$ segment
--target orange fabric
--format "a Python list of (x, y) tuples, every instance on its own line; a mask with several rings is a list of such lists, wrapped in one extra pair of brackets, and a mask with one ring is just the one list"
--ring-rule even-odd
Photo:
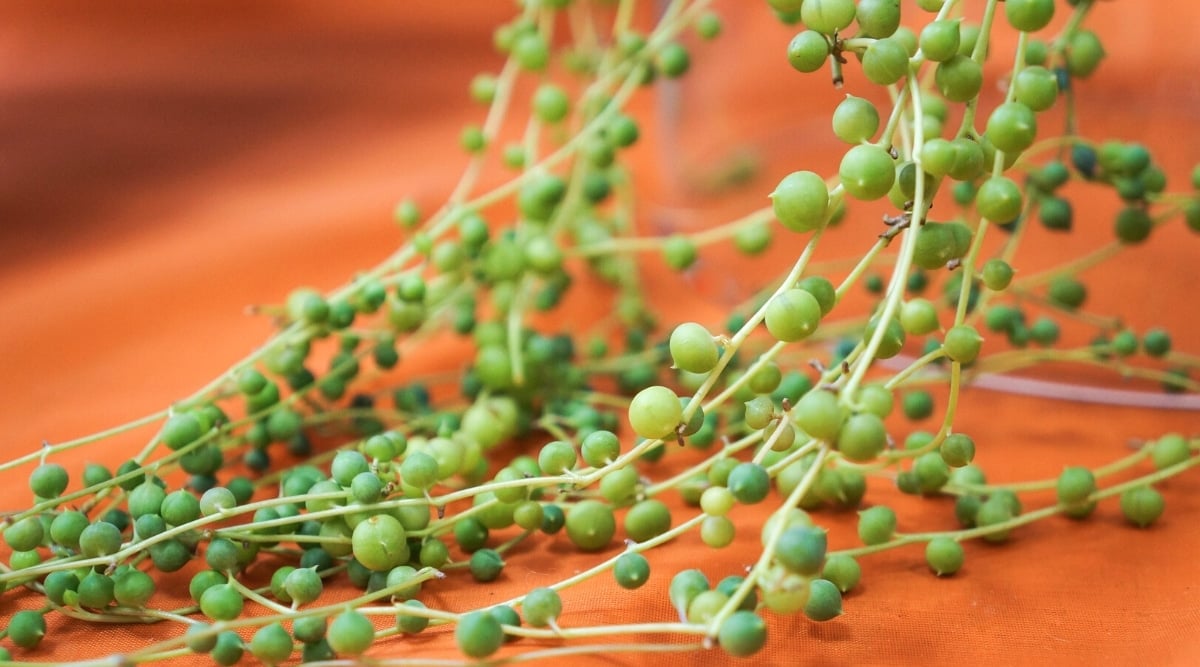
[[(511, 3), (406, 3), (224, 2), (184, 7), (133, 2), (75, 3), (8, 1), (0, 12), (0, 129), (5, 136), (0, 183), (0, 370), (0, 418), (6, 459), (146, 414), (202, 385), (249, 351), (272, 330), (267, 318), (245, 316), (243, 305), (277, 302), (297, 283), (331, 289), (402, 241), (388, 217), (396, 197), (413, 193), (430, 209), (444, 197), (464, 161), (455, 147), (461, 124), (481, 117), (463, 93), (470, 75), (496, 65), (488, 31), (511, 10)], [(941, 581), (928, 573), (918, 548), (863, 558), (863, 585), (846, 598), (844, 617), (818, 626), (798, 617), (770, 618), (770, 638), (759, 664), (1195, 664), (1200, 657), (1196, 553), (1200, 550), (1200, 476), (1190, 473), (1163, 486), (1168, 512), (1146, 532), (1124, 526), (1114, 500), (1105, 502), (1090, 522), (1051, 519), (1020, 530), (1004, 547), (970, 543), (963, 573)], [(666, 130), (651, 123), (636, 159), (652, 172), (642, 223), (644, 232), (694, 228), (756, 205), (778, 176), (796, 167), (832, 171), (838, 153), (825, 116), (842, 93), (789, 71), (782, 52), (790, 33), (754, 5), (736, 7), (721, 43), (696, 53), (693, 74), (682, 86), (679, 138), (685, 160), (662, 159)], [(1187, 3), (1102, 3), (1095, 16), (1111, 55), (1097, 78), (1082, 85), (1085, 133), (1146, 141), (1178, 188), (1198, 154), (1194, 119), (1200, 96), (1192, 82), (1200, 42), (1190, 34), (1200, 12)], [(1123, 455), (1127, 438), (1196, 429), (1195, 414), (1091, 406), (967, 390), (957, 429), (975, 435), (990, 481), (1054, 476), (1065, 464), (1096, 465)], [(1119, 308), (1136, 328), (1163, 324), (1192, 352), (1200, 327), (1185, 284), (1194, 275), (1195, 239), (1174, 224), (1113, 266), (1087, 274), (1096, 308)], [(739, 572), (757, 555), (758, 514), (740, 509), (735, 547), (709, 551), (693, 534), (651, 554), (652, 582), (637, 593), (620, 591), (605, 576), (566, 592), (563, 625), (672, 618), (665, 592), (672, 571), (699, 564), (713, 580)], [(767, 259), (754, 262), (705, 251), (701, 274), (678, 279), (651, 262), (664, 321), (684, 317), (718, 323), (724, 308), (751, 287), (747, 270), (766, 275), (796, 249), (783, 235)], [(429, 603), (456, 610), (493, 603), (570, 575), (596, 561), (538, 537), (519, 549), (497, 585), (429, 585)], [(51, 617), (51, 634), (41, 648), (15, 656), (54, 662), (131, 650), (176, 628), (88, 626)], [(765, 168), (745, 194), (713, 203), (689, 187), (721, 154), (708, 151), (732, 136), (759, 147)], [(907, 499), (873, 479), (867, 499), (896, 507), (902, 531), (954, 528), (950, 502)], [(373, 655), (404, 657), (458, 656), (444, 628), (415, 639), (381, 641)], [(1114, 200), (1096, 197), (1077, 210), (1081, 248), (1107, 237)], [(718, 652), (595, 659), (606, 664), (719, 664), (728, 658)], [(58, 458), (77, 473), (85, 461), (119, 462), (140, 444), (126, 437), (119, 447), (81, 450)], [(3, 474), (0, 508), (7, 511), (29, 502), (26, 467)], [(855, 546), (853, 513), (823, 513), (833, 548)], [(1060, 257), (1062, 243), (1043, 236), (1018, 268), (1032, 272)], [(161, 578), (164, 608), (186, 602), (186, 571)], [(11, 592), (0, 598), (0, 619), (37, 601), (31, 595)], [(864, 236), (842, 233), (828, 244), (846, 254), (866, 247)], [(872, 225), (876, 214), (855, 211), (851, 224)], [(449, 349), (429, 363), (460, 364)], [(1012, 45), (999, 44), (993, 63), (1003, 62)]]

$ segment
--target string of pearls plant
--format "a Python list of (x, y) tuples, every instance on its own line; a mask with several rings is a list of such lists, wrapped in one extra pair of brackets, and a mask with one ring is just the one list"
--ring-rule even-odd
[[(1104, 498), (1117, 497), (1129, 523), (1146, 527), (1165, 509), (1155, 484), (1200, 464), (1197, 439), (1168, 432), (1101, 468), (1067, 467), (1057, 478), (990, 486), (974, 460), (976, 441), (954, 428), (961, 388), (973, 377), (1056, 361), (1095, 366), (1161, 383), (1167, 392), (1195, 392), (1197, 357), (1175, 349), (1166, 330), (1124, 330), (1118, 314), (1089, 312), (1080, 273), (1143, 241), (1160, 226), (1183, 223), (1200, 232), (1200, 170), (1192, 175), (1191, 191), (1167, 192), (1165, 174), (1141, 143), (1092, 140), (1076, 132), (1076, 85), (1092, 76), (1106, 55), (1100, 37), (1085, 27), (1092, 0), (769, 0), (758, 5), (798, 31), (780, 50), (806, 86), (828, 86), (859, 75), (888, 92), (891, 110), (850, 95), (832, 110), (832, 132), (847, 145), (836, 174), (796, 169), (780, 181), (764, 207), (709, 230), (658, 237), (635, 235), (637, 177), (625, 155), (644, 130), (627, 105), (639, 92), (688, 73), (693, 45), (719, 37), (723, 22), (705, 0), (669, 0), (653, 22), (635, 0), (524, 0), (517, 16), (494, 31), (503, 66), (470, 82), (470, 94), (487, 112), (460, 137), (470, 162), (442, 207), (427, 216), (408, 200), (395, 211), (408, 241), (383, 262), (330, 293), (298, 288), (276, 312), (282, 327), (265, 345), (191, 396), (140, 420), (70, 442), (51, 444), (0, 466), (8, 472), (32, 465), (30, 504), (3, 516), (6, 660), (48, 642), (46, 616), (61, 615), (76, 623), (158, 623), (178, 630), (108, 664), (142, 664), (204, 653), (221, 666), (251, 655), (263, 663), (347, 664), (362, 655), (403, 654), (397, 647), (431, 626), (451, 624), (465, 663), (503, 653), (512, 662), (590, 652), (719, 650), (746, 657), (762, 649), (770, 629), (761, 612), (802, 613), (816, 623), (834, 618), (860, 577), (859, 557), (918, 543), (934, 573), (951, 576), (964, 564), (963, 540), (1003, 541), (1024, 524), (1060, 515), (1083, 521)], [(798, 249), (792, 264), (722, 322), (658, 322), (639, 267), (652, 260), (686, 272), (715, 243), (755, 256), (780, 234)], [(1013, 264), (1026, 229), (1037, 224), (1065, 234), (1073, 224), (1068, 182), (1116, 193), (1112, 243), (1036, 275), (1016, 275)], [(735, 505), (770, 504), (758, 554), (747, 554), (748, 568), (714, 583), (698, 569), (653, 574), (645, 554), (692, 530), (714, 550), (730, 545), (738, 528), (728, 515)], [(511, 559), (531, 558), (554, 542), (594, 555), (592, 567), (503, 603), (480, 595), (473, 610), (437, 609), (423, 592), (496, 580)], [(673, 616), (593, 626), (559, 622), (573, 585), (597, 576), (634, 590), (652, 576), (668, 578)], [(863, 501), (870, 477), (916, 495), (953, 496), (961, 530), (901, 535), (893, 509)], [(406, 376), (401, 352), (451, 335), (470, 343), (472, 360), (461, 375)], [(569, 304), (581, 279), (606, 283), (614, 315), (593, 333), (537, 316)], [(124, 463), (70, 470), (55, 460), (61, 452), (146, 432), (142, 451)], [(1017, 43), (1002, 102), (989, 107), (980, 102), (990, 41), (1013, 35)], [(859, 509), (859, 548), (830, 552), (820, 513), (830, 508)], [(822, 239), (837, 233), (863, 239), (861, 251), (838, 282), (817, 263)], [(156, 606), (157, 576), (191, 567), (190, 607)], [(927, 419), (935, 410), (931, 382), (949, 387), (940, 424), (901, 436), (902, 419)], [(887, 199), (894, 208), (882, 223), (855, 215), (856, 202)], [(848, 292), (865, 287), (875, 297), (869, 314), (838, 309)], [(1094, 343), (1069, 348), (1058, 342), (1063, 324), (1094, 330)], [(254, 588), (241, 574), (263, 560), (278, 563), (268, 584)], [(656, 474), (660, 457), (693, 456), (681, 474)], [(323, 589), (342, 578), (362, 593), (351, 599), (330, 599)], [(1056, 134), (1038, 114), (1067, 104), (1067, 124)], [(1058, 502), (1030, 510), (1021, 493), (1055, 490)], [(509, 177), (487, 190), (482, 177), (503, 168)], [(964, 5), (982, 6), (981, 21), (964, 20)], [(621, 641), (654, 635), (683, 637), (669, 642)], [(379, 657), (372, 664), (410, 665), (410, 659)], [(526, 120), (513, 119), (513, 106), (532, 110)]]

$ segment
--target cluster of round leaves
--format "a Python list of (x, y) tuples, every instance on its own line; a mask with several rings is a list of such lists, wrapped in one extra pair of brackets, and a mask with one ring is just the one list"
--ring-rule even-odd
[[(976, 99), (983, 88), (979, 28), (951, 18), (929, 21), (917, 35), (900, 25), (900, 3), (879, 1), (817, 0), (810, 2), (771, 2), (777, 14), (785, 23), (802, 22), (805, 28), (788, 44), (788, 61), (798, 70), (811, 73), (831, 62), (845, 61), (840, 53), (846, 49), (858, 56), (866, 79), (878, 85), (893, 85), (909, 75), (910, 67), (926, 60), (935, 64), (934, 83), (940, 98), (924, 96), (926, 140), (919, 156), (929, 178), (926, 193), (934, 191), (940, 179), (948, 176), (961, 182), (966, 201), (973, 201), (981, 217), (1007, 225), (1018, 219), (1026, 203), (1020, 188), (1010, 177), (996, 173), (976, 183), (989, 169), (999, 151), (1006, 169), (1037, 139), (1037, 114), (1054, 106), (1065, 77), (1087, 78), (1105, 56), (1095, 33), (1079, 28), (1069, 32), (1058, 71), (1052, 68), (1046, 43), (1031, 38), (1027, 46), (1025, 63), (1014, 74), (1008, 99), (990, 111), (983, 132), (944, 139), (940, 135), (946, 116), (945, 102), (965, 103)], [(841, 190), (854, 199), (873, 200), (892, 193), (898, 184), (903, 194), (892, 198), (899, 205), (914, 197), (911, 165), (898, 164), (884, 145), (869, 143), (879, 128), (879, 113), (869, 101), (849, 95), (836, 109), (833, 118), (834, 134), (853, 145), (842, 158), (838, 173)], [(821, 228), (828, 192), (817, 174), (796, 171), (783, 179), (772, 198), (777, 218), (789, 229), (804, 232)], [(1107, 160), (1122, 163), (1115, 171), (1102, 164), (1099, 178), (1111, 180), (1123, 197), (1135, 203), (1164, 188), (1161, 170), (1140, 159), (1136, 150), (1107, 146), (1104, 157), (1133, 153)], [(922, 267), (937, 268), (965, 255), (964, 230), (929, 228), (920, 254)], [(1005, 19), (1014, 30), (1035, 34), (1051, 23), (1055, 13), (1054, 0), (1020, 0), (1004, 5)], [(1143, 206), (1132, 205), (1118, 214), (1117, 237), (1130, 244), (1144, 240), (1153, 225)], [(1065, 229), (1071, 226), (1071, 212), (1066, 200), (1052, 195), (1038, 202), (1041, 219), (1051, 229)], [(940, 12), (942, 3), (930, 2), (923, 9)], [(909, 167), (908, 183), (896, 175)], [(856, 23), (857, 34), (846, 37)], [(1199, 204), (1195, 216), (1200, 227)]]
[(878, 456), (887, 445), (887, 431), (879, 410), (866, 409), (851, 413), (833, 392), (821, 388), (806, 393), (796, 404), (792, 412), (792, 417), (799, 429), (812, 437), (835, 445), (842, 455), (852, 461), (869, 461)]
[[(1164, 191), (1166, 184), (1166, 176), (1162, 169), (1154, 163), (1151, 154), (1143, 144), (1133, 142), (1106, 141), (1097, 146), (1084, 143), (1075, 144), (1072, 149), (1070, 162), (1081, 179), (1110, 186), (1126, 204), (1117, 214), (1113, 224), (1115, 237), (1124, 244), (1138, 244), (1148, 239), (1156, 224), (1147, 207), (1150, 198)], [(1051, 204), (1051, 220), (1054, 221), (1055, 206), (1060, 204)]]
[(767, 304), (764, 316), (764, 323), (769, 333), (776, 339), (783, 342), (796, 342), (811, 336), (817, 329), (822, 318), (834, 309), (837, 302), (836, 292), (830, 281), (818, 276), (811, 276), (802, 280), (794, 287), (780, 292), (773, 296)]

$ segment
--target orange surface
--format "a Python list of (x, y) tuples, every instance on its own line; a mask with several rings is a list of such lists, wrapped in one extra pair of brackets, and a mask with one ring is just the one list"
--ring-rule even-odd
[[(332, 289), (402, 241), (388, 217), (395, 199), (413, 193), (430, 209), (444, 197), (465, 161), (454, 147), (461, 124), (480, 117), (462, 93), (471, 74), (498, 63), (489, 49), (489, 27), (508, 15), (511, 3), (365, 3), (334, 8), (324, 2), (80, 3), (6, 2), (0, 15), (0, 368), (0, 438), (7, 458), (138, 417), (194, 390), (251, 350), (272, 330), (266, 318), (245, 316), (245, 305), (278, 302), (297, 283)], [(1200, 658), (1200, 578), (1194, 555), (1200, 551), (1200, 477), (1190, 473), (1163, 486), (1168, 512), (1150, 531), (1125, 527), (1114, 501), (1104, 502), (1091, 522), (1053, 519), (1022, 529), (1007, 546), (969, 545), (962, 574), (938, 581), (927, 572), (918, 548), (865, 558), (863, 585), (846, 598), (844, 617), (819, 626), (799, 618), (774, 618), (762, 664), (1195, 664)], [(763, 149), (764, 173), (749, 190), (764, 193), (781, 173), (801, 166), (829, 172), (837, 154), (823, 116), (842, 93), (803, 86), (781, 57), (790, 31), (740, 5), (721, 44), (697, 55), (692, 79), (683, 84), (679, 139), (702, 175), (707, 146), (738, 135)], [(1198, 43), (1190, 33), (1200, 11), (1179, 6), (1153, 11), (1141, 3), (1102, 3), (1095, 24), (1117, 38), (1098, 80), (1085, 84), (1086, 132), (1145, 140), (1178, 185), (1200, 153), (1195, 131), (1200, 99), (1194, 80)], [(1053, 476), (1066, 464), (1095, 465), (1124, 455), (1127, 438), (1196, 430), (1196, 415), (1039, 401), (968, 390), (957, 429), (975, 435), (990, 481)], [(1176, 224), (1121, 260), (1117, 270), (1089, 273), (1097, 309), (1121, 307), (1136, 327), (1166, 323), (1194, 353), (1200, 327), (1188, 292), (1164, 281), (1195, 278), (1195, 242)], [(739, 571), (758, 554), (756, 515), (743, 511), (737, 545), (710, 551), (692, 535), (650, 556), (657, 576), (636, 594), (618, 590), (604, 577), (566, 592), (563, 625), (670, 617), (665, 574), (699, 562), (713, 580)], [(661, 158), (669, 138), (642, 142), (637, 160), (662, 178), (651, 178), (642, 225), (646, 233), (698, 224), (745, 209), (747, 200), (714, 204), (686, 186), (697, 172)], [(535, 539), (494, 586), (427, 587), (430, 604), (462, 610), (509, 598), (596, 562)], [(720, 262), (709, 256), (690, 300), (675, 296), (686, 280), (665, 276), (656, 281), (664, 316), (716, 320), (735, 294), (745, 294), (744, 262), (711, 272)], [(93, 627), (53, 620), (50, 638), (28, 658), (53, 662), (133, 649), (164, 628)], [(903, 530), (953, 528), (950, 503), (905, 499), (875, 480), (867, 499), (896, 507)], [(457, 656), (449, 632), (434, 631), (413, 641), (387, 640), (374, 649), (379, 656)], [(25, 469), (4, 473), (0, 510), (28, 503)], [(1109, 201), (1092, 201), (1076, 219), (1100, 221), (1081, 234), (1083, 244), (1108, 234)], [(853, 514), (823, 513), (834, 548), (853, 546)], [(116, 463), (139, 443), (126, 440), (124, 449), (62, 456), (68, 466), (99, 458)], [(622, 656), (596, 661), (695, 664), (697, 655)], [(1043, 265), (1062, 249), (1045, 239), (1019, 268)], [(35, 602), (31, 595), (0, 597), (0, 618)], [(168, 596), (186, 599), (186, 575), (165, 578)], [(714, 651), (699, 657), (715, 664), (727, 659)], [(450, 350), (433, 359), (456, 366)]]

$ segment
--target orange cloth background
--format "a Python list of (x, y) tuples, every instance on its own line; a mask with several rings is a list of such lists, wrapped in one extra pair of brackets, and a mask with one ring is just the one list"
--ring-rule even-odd
[[(440, 202), (465, 162), (455, 144), (462, 124), (482, 117), (464, 93), (472, 74), (499, 64), (490, 47), (490, 28), (508, 16), (512, 3), (370, 2), (338, 7), (322, 2), (98, 3), (9, 1), (0, 10), (0, 438), (6, 459), (146, 414), (196, 389), (254, 348), (272, 330), (268, 320), (243, 314), (244, 305), (279, 302), (297, 283), (332, 289), (402, 241), (389, 217), (396, 198), (412, 193), (430, 210)], [(770, 643), (755, 662), (782, 664), (1195, 664), (1200, 656), (1200, 530), (1200, 478), (1192, 473), (1163, 485), (1168, 512), (1150, 531), (1128, 529), (1111, 500), (1087, 523), (1053, 519), (1020, 529), (1006, 546), (967, 545), (967, 566), (955, 577), (939, 581), (927, 572), (919, 548), (864, 558), (864, 583), (846, 598), (844, 616), (826, 624), (770, 616)], [(789, 33), (754, 5), (736, 6), (721, 44), (695, 54), (695, 73), (683, 86), (678, 138), (651, 127), (635, 155), (651, 173), (642, 229), (648, 234), (743, 210), (759, 196), (716, 204), (687, 187), (695, 172), (661, 157), (676, 139), (703, 175), (706, 146), (738, 135), (766, 147), (763, 176), (749, 189), (759, 194), (790, 168), (830, 170), (838, 154), (824, 115), (843, 94), (793, 74), (782, 57)], [(1096, 79), (1083, 85), (1088, 133), (1145, 140), (1179, 188), (1200, 152), (1196, 133), (1198, 41), (1190, 34), (1200, 15), (1190, 4), (1102, 3), (1095, 16), (1112, 54)], [(1096, 465), (1125, 454), (1125, 438), (1196, 430), (1196, 414), (1101, 407), (967, 391), (957, 428), (975, 435), (990, 481), (1053, 476), (1066, 464)], [(1089, 283), (1098, 308), (1132, 306), (1131, 325), (1170, 325), (1178, 345), (1195, 352), (1200, 335), (1189, 285), (1195, 278), (1196, 239), (1174, 224)], [(638, 593), (621, 592), (604, 577), (566, 592), (563, 625), (671, 617), (665, 594), (670, 572), (699, 563), (714, 581), (739, 571), (757, 555), (757, 516), (743, 511), (738, 544), (723, 551), (708, 550), (692, 535), (652, 554), (655, 577)], [(495, 585), (427, 586), (430, 603), (462, 609), (503, 600), (586, 567), (595, 559), (533, 540)], [(113, 653), (141, 646), (158, 628), (90, 626), (53, 619), (48, 641), (25, 657), (45, 662), (96, 656), (98, 640)], [(665, 316), (715, 320), (743, 284), (733, 269), (693, 279), (700, 297), (660, 299)], [(897, 508), (901, 531), (954, 528), (950, 501), (913, 501), (873, 480), (867, 499)], [(458, 656), (449, 633), (441, 629), (411, 641), (385, 640), (374, 654), (394, 656)], [(1094, 201), (1077, 213), (1086, 240), (1108, 235), (1111, 201)], [(0, 510), (22, 507), (29, 501), (25, 469), (4, 474)], [(833, 548), (854, 546), (854, 514), (823, 513)], [(86, 451), (59, 458), (75, 470), (97, 456), (114, 465), (139, 445), (127, 440), (124, 451)], [(697, 656), (684, 654), (602, 661), (694, 664)], [(0, 619), (35, 600), (12, 592), (0, 599)], [(165, 577), (168, 599), (186, 600), (186, 575)], [(1028, 260), (1030, 268), (1054, 258), (1057, 248), (1048, 240)], [(687, 282), (663, 275), (661, 291)], [(700, 657), (715, 664), (728, 659), (718, 651)]]

